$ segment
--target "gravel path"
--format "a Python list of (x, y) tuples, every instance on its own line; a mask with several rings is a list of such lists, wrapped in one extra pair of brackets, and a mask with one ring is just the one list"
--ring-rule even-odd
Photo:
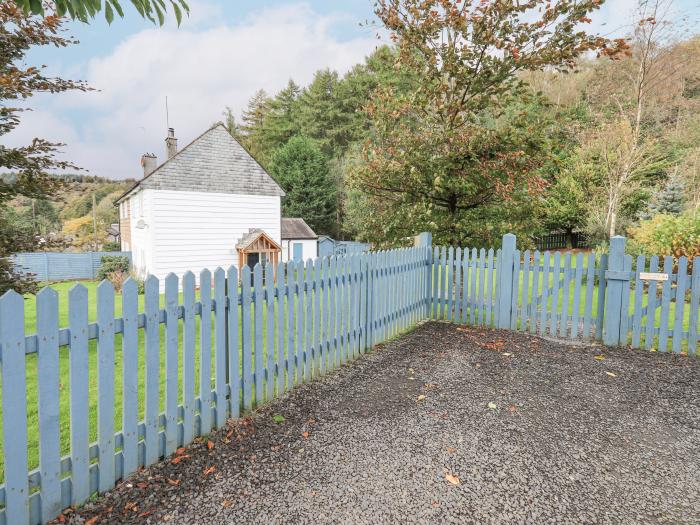
[[(175, 464), (169, 460), (145, 470), (100, 499), (65, 517), (69, 523), (169, 523), (173, 524), (290, 523), (700, 523), (700, 359), (594, 346), (572, 346), (508, 331), (466, 329), (432, 321), (318, 381), (303, 386), (245, 419), (187, 448)], [(286, 418), (275, 423), (275, 414)]]

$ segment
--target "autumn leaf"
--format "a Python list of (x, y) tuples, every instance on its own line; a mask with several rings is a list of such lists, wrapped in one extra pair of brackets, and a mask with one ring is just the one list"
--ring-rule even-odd
[(455, 453), (457, 449), (453, 447), (447, 447), (447, 452), (451, 454)]
[(606, 374), (611, 377), (617, 377), (617, 374), (616, 374), (612, 372), (606, 371)]
[(309, 431), (306, 431), (302, 433), (302, 437), (305, 439), (308, 439), (309, 435)]
[(186, 450), (184, 447), (179, 447), (181, 448), (176, 449), (175, 454), (179, 455), (183, 454)]
[(456, 476), (452, 475), (449, 472), (445, 474), (445, 479), (450, 483), (453, 485), (460, 485), (461, 483), (460, 479)]
[(488, 406), (489, 409), (497, 409), (497, 404), (493, 402), (489, 402), (487, 406)]
[(606, 358), (602, 355), (595, 355), (594, 358), (595, 359), (599, 361), (601, 361), (605, 359)]
[(94, 516), (87, 521), (86, 520), (85, 525), (92, 525), (96, 524), (99, 518), (99, 516)]
[(510, 404), (508, 408), (508, 409), (510, 413), (514, 413), (516, 410), (516, 406), (512, 404)]
[(172, 486), (177, 486), (180, 484), (180, 480), (171, 479), (167, 479), (167, 483)]
[(179, 455), (181, 456), (177, 456), (171, 459), (171, 464), (177, 464), (183, 460), (190, 457), (189, 455)]
[(226, 499), (225, 498), (222, 502), (222, 506), (225, 508), (228, 508), (232, 506), (232, 502), (230, 500)]
[(207, 444), (207, 448), (210, 450), (212, 450), (215, 446), (214, 442), (210, 440), (208, 440)]
[(426, 396), (422, 394), (417, 397), (417, 402), (423, 401), (426, 397)]
[(203, 471), (203, 475), (206, 476), (210, 475), (212, 473), (216, 470), (216, 466), (213, 465), (208, 468), (207, 468)]

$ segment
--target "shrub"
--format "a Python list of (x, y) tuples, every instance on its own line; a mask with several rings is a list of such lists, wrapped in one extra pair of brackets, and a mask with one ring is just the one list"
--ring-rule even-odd
[(102, 250), (105, 251), (119, 251), (121, 250), (121, 246), (119, 242), (115, 241), (106, 241), (102, 246)]
[(659, 214), (648, 220), (640, 222), (638, 226), (630, 229), (629, 233), (631, 237), (629, 252), (650, 255), (673, 256), (676, 262), (679, 257), (686, 256), (689, 262), (689, 269), (692, 268), (692, 258), (700, 255), (700, 211), (689, 211), (677, 216)]
[(129, 273), (129, 265), (130, 265), (128, 256), (103, 256), (101, 259), (101, 263), (97, 273), (98, 280), (106, 279), (110, 273), (120, 271), (128, 275)]
[(107, 274), (106, 279), (110, 281), (114, 288), (115, 292), (121, 293), (125, 282), (130, 278), (136, 282), (137, 286), (138, 294), (144, 294), (144, 282), (134, 275), (121, 270), (117, 270)]

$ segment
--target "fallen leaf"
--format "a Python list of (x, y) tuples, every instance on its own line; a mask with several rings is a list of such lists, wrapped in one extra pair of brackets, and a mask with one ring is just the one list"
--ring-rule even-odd
[(278, 424), (284, 422), (285, 420), (284, 416), (277, 414), (272, 416), (273, 421)]
[(226, 435), (226, 439), (230, 439), (233, 434), (234, 430), (230, 430)]
[(489, 402), (487, 406), (488, 406), (489, 409), (497, 409), (497, 404), (493, 402)]
[(179, 447), (181, 448), (176, 449), (175, 453), (179, 455), (183, 454), (186, 450), (184, 447)]
[(307, 439), (309, 437), (309, 433), (310, 432), (306, 431), (302, 433), (302, 437), (305, 439)]
[(514, 354), (506, 352), (501, 355), (508, 357), (509, 357), (513, 355)]
[(148, 516), (154, 512), (153, 510), (143, 511), (138, 517), (141, 518), (143, 518)]
[(516, 410), (516, 406), (512, 404), (510, 404), (508, 408), (509, 412), (514, 413)]
[(422, 401), (424, 400), (426, 396), (422, 394), (417, 397), (417, 401)]
[(216, 470), (216, 466), (213, 465), (208, 468), (207, 468), (203, 471), (203, 475), (206, 476), (207, 476), (212, 473)]
[(207, 443), (207, 448), (210, 450), (212, 450), (215, 446), (214, 442), (210, 440)]
[(594, 359), (601, 361), (605, 359), (605, 356), (603, 355), (596, 355), (595, 354)]
[(228, 508), (232, 506), (232, 502), (229, 500), (225, 499), (222, 501), (222, 505), (224, 508)]
[(606, 374), (611, 377), (617, 377), (617, 374), (616, 374), (612, 372), (607, 371)]
[(127, 502), (124, 508), (125, 511), (136, 510), (137, 508), (137, 504), (134, 502)]
[(460, 485), (461, 483), (458, 477), (453, 475), (449, 473), (446, 473), (445, 476), (446, 480), (450, 483), (454, 485)]
[(85, 522), (85, 525), (93, 525), (98, 522), (99, 516), (95, 516)]
[(179, 455), (181, 456), (177, 456), (172, 459), (171, 460), (171, 464), (177, 464), (183, 460), (190, 457), (189, 455)]
[(456, 448), (452, 447), (447, 447), (447, 449), (446, 449), (448, 453), (452, 454), (456, 452)]
[(172, 486), (177, 486), (180, 484), (180, 480), (168, 479), (167, 478), (167, 483), (171, 485)]

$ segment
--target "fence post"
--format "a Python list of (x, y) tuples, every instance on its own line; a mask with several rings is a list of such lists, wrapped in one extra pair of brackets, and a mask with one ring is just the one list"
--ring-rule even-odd
[(426, 268), (425, 297), (424, 317), (429, 319), (432, 299), (432, 286), (433, 264), (433, 254), (431, 249), (432, 245), (432, 234), (429, 232), (422, 232), (414, 237), (414, 247), (423, 247), (428, 254)]
[(607, 282), (605, 299), (604, 320), (604, 329), (603, 340), (605, 345), (610, 346), (617, 346), (620, 342), (620, 327), (623, 313), (622, 308), (623, 281), (629, 279), (629, 275), (625, 275), (624, 269), (625, 247), (625, 237), (621, 236), (613, 236), (610, 241), (610, 247), (608, 261), (608, 267), (604, 274)]
[(498, 312), (498, 317), (497, 328), (509, 329), (511, 325), (511, 308), (513, 289), (513, 268), (516, 245), (516, 235), (508, 233), (502, 237), (501, 262), (499, 266), (500, 275), (497, 276)]

